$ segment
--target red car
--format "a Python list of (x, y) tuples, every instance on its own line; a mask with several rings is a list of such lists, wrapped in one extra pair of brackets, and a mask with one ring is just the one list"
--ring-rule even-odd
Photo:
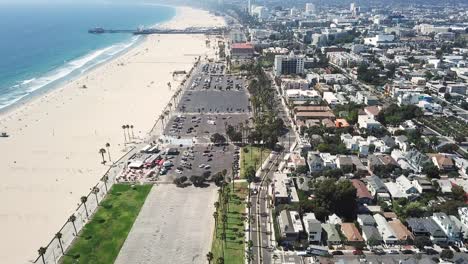
[(352, 252), (354, 256), (355, 255), (363, 255), (363, 251), (358, 249), (357, 249)]

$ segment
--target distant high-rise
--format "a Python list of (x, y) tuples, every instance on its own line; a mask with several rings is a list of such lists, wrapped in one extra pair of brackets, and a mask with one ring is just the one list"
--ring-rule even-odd
[(247, 10), (249, 14), (252, 14), (252, 10), (253, 0), (248, 0), (248, 5)]
[(315, 7), (316, 6), (312, 3), (306, 3), (305, 10), (306, 14), (314, 14), (316, 10)]
[(288, 55), (277, 55), (275, 56), (274, 65), (274, 71), (276, 76), (285, 75), (300, 74), (304, 73), (304, 56), (302, 55), (297, 55), (292, 54)]
[(359, 11), (359, 7), (358, 6), (357, 7), (355, 3), (351, 3), (350, 6), (350, 10), (353, 16), (357, 16)]

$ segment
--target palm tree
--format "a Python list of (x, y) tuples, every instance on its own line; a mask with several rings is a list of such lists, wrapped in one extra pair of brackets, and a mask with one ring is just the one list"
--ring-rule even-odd
[(75, 215), (71, 215), (68, 220), (68, 222), (71, 222), (73, 226), (75, 231), (75, 235), (78, 235), (78, 231), (77, 231), (75, 223), (76, 219), (76, 216)]
[(87, 197), (86, 196), (82, 196), (80, 199), (83, 204), (84, 205), (87, 218), (89, 219), (89, 216), (86, 204), (87, 200)]
[(214, 257), (212, 252), (208, 252), (206, 255), (208, 263), (210, 264)]
[(110, 146), (110, 143), (106, 143), (105, 146), (107, 149), (107, 150), (109, 161), (111, 161), (110, 148), (111, 144)]
[(98, 194), (100, 190), (98, 187), (93, 187), (92, 192), (93, 193), (95, 194), (96, 199), (96, 203), (99, 204), (98, 195)]
[(102, 147), (99, 151), (99, 152), (102, 156), (103, 162), (102, 160), (102, 164), (105, 164), (106, 162), (104, 155), (106, 152), (107, 151), (103, 148)]
[(61, 239), (62, 237), (62, 233), (59, 232), (55, 234), (55, 238), (58, 239), (59, 244), (62, 252), (63, 255), (64, 253), (63, 247)]
[(218, 213), (219, 212), (215, 212), (214, 211), (213, 216), (215, 220), (215, 227), (216, 225), (215, 231), (216, 233), (217, 227)]
[(129, 142), (131, 142), (130, 138), (131, 139), (130, 131), (129, 128), (130, 130), (130, 125), (126, 124), (128, 125), (125, 125), (127, 131)]
[(224, 264), (224, 258), (223, 257), (219, 257), (217, 261), (217, 264)]
[(130, 125), (131, 132), (133, 140), (135, 138), (134, 133), (134, 129), (133, 131), (134, 126), (132, 125)]
[(122, 128), (124, 132), (124, 143), (125, 145), (127, 141), (126, 130), (125, 132), (126, 126), (124, 125), (122, 125)]
[(107, 181), (108, 183), (109, 177), (108, 178), (107, 174), (103, 177), (102, 177), (101, 181), (103, 181), (105, 186), (106, 194), (108, 192)]
[(164, 126), (165, 128), (164, 122), (164, 118), (165, 118), (164, 114), (161, 114), (160, 117), (162, 124), (162, 131), (164, 131)]
[(41, 247), (40, 247), (38, 251), (38, 252), (42, 259), (43, 263), (43, 264), (47, 263), (45, 261), (44, 255), (46, 252), (47, 248)]

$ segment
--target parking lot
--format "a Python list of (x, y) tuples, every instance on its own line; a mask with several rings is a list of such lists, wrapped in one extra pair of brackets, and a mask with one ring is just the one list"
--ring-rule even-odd
[(238, 148), (234, 146), (216, 146), (212, 144), (210, 139), (211, 135), (218, 133), (225, 135), (227, 125), (236, 126), (246, 121), (249, 117), (249, 103), (245, 85), (246, 80), (240, 77), (223, 75), (225, 68), (223, 64), (215, 63), (203, 64), (195, 71), (194, 75), (183, 94), (176, 113), (168, 120), (164, 131), (164, 135), (179, 142), (191, 142), (182, 146), (174, 144), (169, 146), (178, 149), (178, 155), (166, 155), (166, 159), (171, 160), (171, 165), (159, 177), (160, 181), (171, 182), (176, 178), (184, 176), (188, 178), (192, 176), (204, 176), (208, 180), (213, 175), (226, 169), (230, 177), (232, 164), (236, 164)]
[(229, 124), (234, 126), (244, 122), (247, 118), (247, 114), (204, 114), (206, 115), (198, 114), (181, 114), (170, 119), (164, 133), (166, 135), (178, 138), (193, 138), (196, 143), (210, 143), (210, 136), (215, 133), (225, 134), (226, 126)]
[(192, 147), (179, 149), (179, 155), (167, 155), (165, 158), (173, 163), (163, 175), (160, 175), (160, 181), (172, 182), (176, 178), (184, 176), (188, 178), (193, 175), (200, 176), (205, 176), (205, 178), (209, 180), (211, 176), (225, 169), (231, 171), (230, 165), (234, 163), (238, 158), (238, 148), (231, 145), (222, 146), (208, 145), (195, 145)]

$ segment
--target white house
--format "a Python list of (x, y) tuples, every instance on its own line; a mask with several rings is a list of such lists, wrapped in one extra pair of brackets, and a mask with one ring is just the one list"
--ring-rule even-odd
[(398, 239), (396, 235), (391, 227), (383, 216), (379, 214), (375, 214), (374, 217), (375, 221), (377, 225), (377, 228), (382, 236), (382, 238), (383, 242), (387, 245), (393, 245), (397, 243)]

